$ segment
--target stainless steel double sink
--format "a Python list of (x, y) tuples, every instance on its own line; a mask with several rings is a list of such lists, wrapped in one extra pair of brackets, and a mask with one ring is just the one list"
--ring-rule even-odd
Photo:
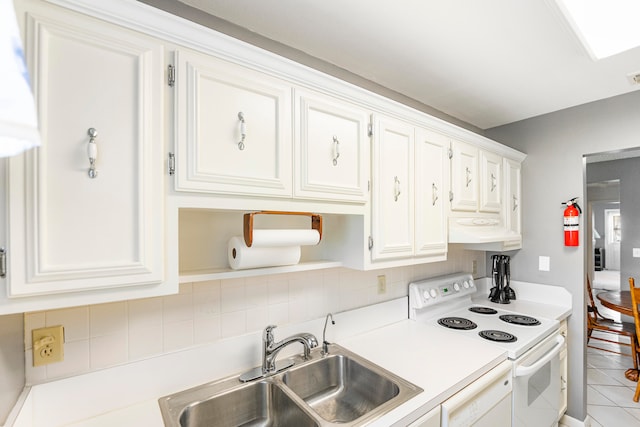
[(371, 422), (423, 391), (422, 389), (338, 345), (330, 344), (328, 355), (322, 355), (319, 349), (312, 351), (309, 361), (296, 356), (294, 366), (283, 372), (248, 383), (241, 383), (236, 376), (205, 384), (160, 398), (159, 403), (165, 425), (173, 427), (194, 427), (279, 426), (312, 427), (327, 426), (360, 426)]

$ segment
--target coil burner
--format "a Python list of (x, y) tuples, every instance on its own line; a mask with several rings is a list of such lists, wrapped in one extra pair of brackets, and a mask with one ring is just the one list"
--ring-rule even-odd
[(478, 332), (481, 337), (491, 341), (502, 342), (514, 342), (518, 339), (513, 335), (509, 333), (503, 331), (495, 330), (485, 330)]
[(499, 316), (502, 321), (513, 324), (527, 326), (534, 326), (539, 325), (542, 323), (535, 318), (529, 316), (518, 314), (508, 314)]
[(438, 319), (437, 323), (448, 328), (462, 330), (469, 330), (477, 328), (477, 325), (472, 321), (468, 319), (459, 317), (448, 317), (444, 318)]
[(494, 309), (489, 307), (479, 306), (469, 307), (469, 311), (476, 313), (483, 314), (491, 315), (499, 313)]

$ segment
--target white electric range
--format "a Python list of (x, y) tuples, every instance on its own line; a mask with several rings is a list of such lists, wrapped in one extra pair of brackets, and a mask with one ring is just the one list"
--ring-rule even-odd
[[(482, 414), (477, 412), (477, 407), (487, 407), (487, 418), (496, 420), (510, 411), (510, 422), (504, 425), (540, 427), (548, 427), (556, 425), (560, 403), (560, 387), (559, 354), (565, 341), (559, 333), (559, 320), (533, 317), (509, 310), (509, 303), (498, 307), (473, 303), (472, 298), (478, 291), (472, 276), (464, 273), (460, 273), (413, 282), (409, 286), (409, 319), (434, 325), (453, 334), (467, 336), (471, 341), (496, 346), (504, 350), (511, 362), (512, 394), (508, 407), (502, 392), (492, 391), (496, 402), (486, 402), (487, 397), (478, 397), (475, 404), (464, 402), (464, 408), (448, 408), (443, 404), (443, 427), (462, 425), (473, 425), (471, 418), (482, 419)], [(502, 415), (494, 412), (502, 407)], [(465, 410), (474, 412), (462, 416)], [(456, 420), (464, 420), (464, 424), (458, 424)], [(487, 396), (491, 385), (487, 384)], [(498, 400), (503, 402), (502, 406), (498, 405)]]

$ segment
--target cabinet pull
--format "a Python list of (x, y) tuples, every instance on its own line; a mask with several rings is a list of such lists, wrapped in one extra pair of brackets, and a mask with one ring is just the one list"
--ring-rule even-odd
[(98, 151), (96, 141), (98, 134), (97, 130), (94, 128), (89, 128), (87, 132), (90, 138), (88, 145), (88, 156), (90, 164), (90, 167), (88, 171), (88, 176), (93, 179), (97, 177), (98, 173), (95, 167), (96, 165)]
[(515, 211), (518, 207), (518, 197), (517, 199), (516, 195), (512, 195), (512, 210)]
[(493, 192), (495, 190), (496, 186), (496, 178), (494, 174), (492, 172), (491, 175), (491, 187), (490, 191)]
[(240, 129), (241, 139), (238, 143), (238, 147), (240, 150), (244, 150), (245, 146), (244, 142), (246, 137), (246, 125), (244, 116), (243, 112), (239, 112), (238, 114), (238, 118), (240, 122)]
[(400, 182), (397, 176), (395, 176), (394, 179), (394, 199), (397, 203), (399, 195), (401, 194), (400, 187)]
[(334, 134), (333, 139), (333, 165), (337, 167), (338, 162), (337, 158), (338, 159), (340, 155), (339, 150), (339, 141), (338, 139)]
[(432, 206), (435, 206), (436, 202), (438, 199), (438, 189), (434, 182), (433, 184), (432, 182)]
[(469, 168), (467, 167), (465, 168), (466, 178), (466, 187), (468, 188), (471, 182), (471, 172)]
[(0, 277), (2, 278), (6, 277), (6, 271), (7, 273), (6, 266), (6, 249), (2, 246), (0, 249)]

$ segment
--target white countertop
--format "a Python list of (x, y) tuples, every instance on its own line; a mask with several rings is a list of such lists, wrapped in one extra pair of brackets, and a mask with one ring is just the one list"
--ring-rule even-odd
[[(164, 427), (157, 399), (168, 394), (244, 371), (248, 368), (259, 365), (259, 348), (261, 344), (261, 331), (209, 345), (36, 386), (26, 390), (22, 405), (14, 422), (13, 427), (62, 426), (87, 427), (125, 426)], [(506, 359), (505, 353), (491, 345), (461, 336), (455, 337), (436, 327), (407, 320), (407, 297), (335, 315), (336, 324), (327, 335), (328, 339), (373, 362), (422, 388), (423, 392), (369, 425), (375, 427), (405, 425), (435, 407)], [(560, 319), (569, 315), (571, 305), (550, 305), (522, 298), (512, 302), (509, 309), (527, 314)], [(300, 325), (284, 326), (278, 329), (282, 336), (306, 330), (321, 338), (324, 319), (317, 319)], [(299, 352), (299, 346), (290, 346), (292, 350), (284, 349), (280, 358)], [(521, 290), (522, 296), (527, 296), (527, 290)]]

